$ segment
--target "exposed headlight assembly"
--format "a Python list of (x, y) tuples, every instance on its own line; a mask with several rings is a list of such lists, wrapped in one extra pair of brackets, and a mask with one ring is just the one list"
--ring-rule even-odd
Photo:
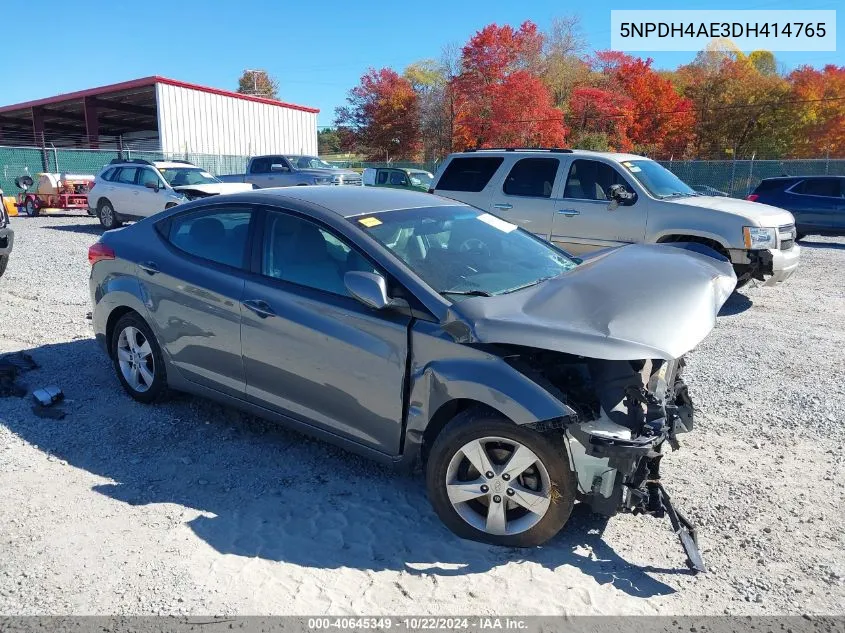
[(744, 245), (748, 249), (771, 249), (776, 247), (777, 237), (775, 228), (771, 228), (749, 227), (747, 226), (743, 228)]

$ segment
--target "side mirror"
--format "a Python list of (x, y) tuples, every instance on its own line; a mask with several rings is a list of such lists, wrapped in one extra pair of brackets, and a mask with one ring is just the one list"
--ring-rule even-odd
[(636, 193), (628, 191), (624, 185), (620, 184), (614, 184), (609, 189), (609, 196), (611, 200), (622, 206), (631, 206), (636, 200)]
[(160, 189), (159, 184), (158, 182), (148, 181), (144, 182), (145, 187), (153, 189), (156, 193), (158, 193)]
[(385, 278), (380, 275), (373, 273), (358, 271), (350, 271), (345, 274), (344, 279), (344, 283), (350, 294), (366, 306), (379, 310), (389, 307), (392, 303), (391, 299), (387, 296), (387, 284)]
[(270, 171), (273, 172), (285, 172), (290, 171), (288, 167), (282, 164), (272, 164), (270, 167)]

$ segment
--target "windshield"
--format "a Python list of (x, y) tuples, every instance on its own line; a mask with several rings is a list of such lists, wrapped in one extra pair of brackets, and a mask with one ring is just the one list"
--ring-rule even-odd
[(435, 290), (455, 300), (461, 296), (502, 294), (533, 285), (574, 268), (577, 264), (561, 251), (518, 227), (497, 217), (469, 207), (448, 206), (391, 211), (348, 218), (386, 247)]
[(159, 168), (160, 172), (167, 182), (173, 187), (192, 185), (217, 183), (222, 182), (208, 172), (196, 167), (181, 167), (177, 168)]
[(695, 191), (681, 180), (674, 174), (657, 163), (650, 160), (635, 160), (633, 161), (622, 161), (622, 165), (653, 197), (664, 198), (697, 195)]
[(408, 173), (412, 186), (429, 188), (433, 180), (433, 176), (431, 173), (422, 171), (412, 171)]
[(287, 156), (286, 158), (290, 161), (293, 166), (300, 169), (338, 169), (338, 167), (327, 162), (317, 157), (307, 156)]

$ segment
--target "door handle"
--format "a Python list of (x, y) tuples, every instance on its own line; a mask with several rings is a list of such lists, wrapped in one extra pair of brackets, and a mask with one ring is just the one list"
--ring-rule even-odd
[(261, 318), (273, 317), (277, 315), (266, 301), (255, 299), (242, 301), (242, 305), (253, 312)]
[(513, 207), (513, 205), (506, 203), (497, 203), (492, 205), (494, 208), (506, 210), (514, 208)]
[(558, 210), (558, 212), (556, 213), (563, 215), (567, 217), (571, 217), (575, 216), (580, 215), (580, 211), (579, 211), (575, 209), (561, 209), (563, 210)]
[(139, 264), (138, 266), (148, 274), (150, 275), (154, 275), (160, 272), (158, 267), (156, 263), (151, 261), (150, 261)]

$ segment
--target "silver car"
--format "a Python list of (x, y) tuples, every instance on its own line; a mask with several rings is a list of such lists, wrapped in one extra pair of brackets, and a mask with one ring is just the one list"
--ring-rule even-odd
[(624, 510), (669, 517), (695, 569), (703, 569), (692, 526), (673, 508), (659, 480), (660, 449), (692, 426), (692, 404), (681, 376), (684, 354), (705, 338), (736, 281), (730, 263), (704, 246), (635, 245), (604, 251), (582, 261), (500, 218), (450, 199), (398, 189), (327, 187), (262, 190), (187, 203), (126, 228), (108, 232), (89, 250), (94, 329), (111, 358), (119, 381), (132, 398), (152, 404), (172, 389), (199, 394), (285, 424), (402, 469), (424, 464), (430, 501), (445, 524), (462, 537), (508, 546), (531, 546), (545, 542), (561, 529), (577, 499), (608, 515)]

